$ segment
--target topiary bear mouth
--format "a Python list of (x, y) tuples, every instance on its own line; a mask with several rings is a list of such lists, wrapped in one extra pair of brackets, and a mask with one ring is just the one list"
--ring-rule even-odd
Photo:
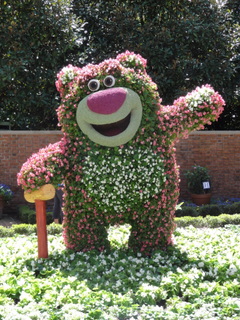
[(125, 118), (120, 120), (116, 122), (106, 124), (102, 125), (96, 125), (92, 124), (92, 127), (99, 133), (104, 136), (109, 136), (109, 137), (118, 135), (119, 134), (123, 132), (128, 128), (131, 118), (131, 113), (129, 113)]
[(120, 91), (114, 91), (112, 88), (104, 90), (104, 95), (99, 91), (86, 96), (79, 102), (76, 114), (76, 119), (79, 127), (85, 135), (96, 144), (108, 147), (114, 147), (123, 145), (132, 139), (135, 135), (140, 126), (142, 117), (142, 103), (140, 97), (136, 92), (129, 88), (119, 87), (124, 94), (124, 101), (120, 101), (121, 105), (119, 107), (118, 95), (114, 95)]

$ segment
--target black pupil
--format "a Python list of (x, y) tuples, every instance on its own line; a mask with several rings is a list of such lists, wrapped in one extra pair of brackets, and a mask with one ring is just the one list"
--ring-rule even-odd
[(96, 90), (98, 87), (98, 82), (96, 81), (91, 81), (90, 86), (90, 87), (92, 90)]
[(107, 77), (105, 80), (105, 85), (107, 86), (111, 86), (113, 82), (113, 79), (111, 77)]

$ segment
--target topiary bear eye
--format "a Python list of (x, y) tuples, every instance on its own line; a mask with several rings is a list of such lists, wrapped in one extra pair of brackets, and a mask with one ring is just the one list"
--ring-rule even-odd
[(115, 78), (112, 76), (110, 75), (106, 77), (105, 78), (103, 81), (103, 82), (106, 87), (110, 87), (114, 86), (115, 82)]
[(88, 84), (88, 88), (92, 91), (96, 91), (100, 88), (100, 84), (99, 80), (95, 79), (93, 79), (89, 81)]

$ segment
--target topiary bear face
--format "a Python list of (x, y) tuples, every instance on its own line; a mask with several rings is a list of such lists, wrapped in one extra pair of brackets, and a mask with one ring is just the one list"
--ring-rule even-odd
[(58, 115), (60, 124), (65, 132), (69, 132), (74, 131), (73, 135), (78, 136), (85, 135), (93, 142), (99, 145), (110, 147), (115, 147), (125, 144), (135, 137), (140, 127), (147, 127), (146, 123), (152, 116), (155, 105), (155, 112), (160, 101), (156, 86), (146, 72), (146, 60), (139, 55), (127, 52), (118, 55), (116, 59), (110, 59), (104, 61), (98, 65), (91, 65), (81, 68), (74, 67), (70, 65), (62, 70), (58, 75), (57, 88), (61, 95), (63, 103), (58, 110)]
[[(91, 140), (100, 145), (112, 147), (118, 146), (124, 144), (133, 138), (140, 125), (142, 117), (142, 104), (139, 95), (131, 89), (120, 87), (110, 88), (103, 90), (97, 91), (100, 85), (99, 79), (92, 79), (88, 84), (90, 90), (96, 91), (82, 99), (78, 105), (77, 113), (76, 115), (78, 124), (83, 133), (87, 135)], [(115, 78), (111, 75), (106, 77), (103, 81), (105, 85), (109, 83), (113, 86), (115, 82)]]

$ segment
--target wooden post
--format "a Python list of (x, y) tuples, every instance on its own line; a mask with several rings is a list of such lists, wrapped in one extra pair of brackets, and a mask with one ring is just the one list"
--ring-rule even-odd
[(24, 196), (27, 201), (31, 203), (35, 203), (36, 213), (37, 230), (38, 240), (38, 257), (41, 258), (48, 258), (48, 251), (47, 234), (46, 211), (46, 201), (54, 198), (55, 194), (55, 190), (54, 186), (50, 184), (46, 184), (41, 187), (37, 190), (30, 192), (25, 191)]
[(46, 201), (44, 200), (39, 200), (35, 199), (36, 215), (37, 228), (38, 244), (38, 258), (48, 258), (48, 249), (47, 232), (46, 213)]

